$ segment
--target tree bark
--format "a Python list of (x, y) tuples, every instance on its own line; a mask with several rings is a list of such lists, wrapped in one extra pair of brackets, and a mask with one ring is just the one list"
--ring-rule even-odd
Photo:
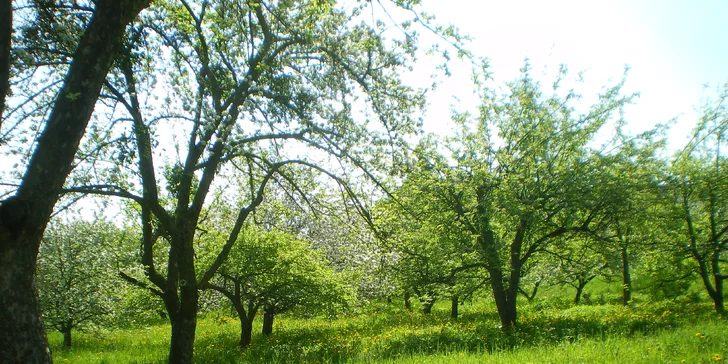
[(506, 286), (502, 268), (502, 264), (494, 245), (495, 237), (490, 227), (486, 230), (481, 244), (484, 248), (485, 253), (488, 260), (488, 268), (491, 278), (490, 280), (502, 328), (507, 331), (515, 327), (517, 319), (517, 309), (516, 304), (523, 262), (520, 255), (527, 225), (527, 220), (522, 218), (510, 249), (510, 258), (511, 272)]
[(406, 309), (411, 312), (412, 310), (410, 295), (409, 291), (405, 291), (404, 294), (404, 304)]
[(240, 322), (241, 326), (241, 333), (240, 340), (239, 344), (241, 348), (245, 348), (249, 347), (252, 341), (252, 333), (253, 321), (251, 318), (250, 320), (244, 315), (239, 315)]
[(713, 297), (714, 305), (717, 313), (722, 316), (726, 316), (726, 313), (724, 301), (724, 281), (726, 276), (722, 274), (720, 262), (721, 252), (720, 248), (716, 248), (713, 254), (712, 259), (712, 264), (713, 276), (715, 284), (715, 296)]
[(585, 284), (582, 284), (580, 281), (576, 288), (576, 294), (574, 300), (574, 305), (579, 305)]
[(623, 305), (628, 306), (631, 299), (631, 289), (632, 291), (631, 280), (630, 265), (628, 252), (626, 244), (623, 244), (621, 249), (622, 257), (622, 263), (623, 267), (622, 272), (623, 283), (622, 287), (623, 293)]
[(455, 318), (454, 319), (458, 318), (459, 312), (459, 297), (455, 294), (451, 299), (451, 318)]
[[(2, 125), (2, 117), (9, 88), (10, 62), (12, 34), (12, 1), (8, 0), (9, 1), (0, 1), (0, 29), (0, 128)], [(2, 144), (2, 140), (0, 140), (0, 145)]]
[(63, 337), (63, 346), (69, 349), (72, 345), (71, 327), (64, 327), (62, 331)]
[(264, 311), (263, 321), (262, 334), (265, 335), (270, 335), (272, 332), (275, 314), (275, 310), (266, 308)]
[(173, 238), (170, 249), (170, 257), (168, 269), (168, 286), (175, 290), (179, 289), (179, 295), (173, 294), (165, 301), (172, 326), (172, 335), (170, 345), (169, 364), (192, 364), (199, 295), (195, 272), (194, 257), (192, 246), (192, 235), (186, 235), (180, 234), (181, 236)]
[(92, 113), (107, 73), (120, 46), (126, 27), (149, 2), (149, 0), (98, 0), (94, 14), (80, 40), (62, 88), (58, 95), (16, 194), (0, 206), (0, 323), (0, 363), (48, 363), (52, 361), (44, 328), (40, 318), (35, 281), (36, 258), (42, 236), (62, 187), (72, 167), (73, 159)]
[(715, 286), (711, 280), (711, 274), (708, 270), (705, 260), (698, 257), (695, 253), (694, 255), (698, 261), (700, 277), (709, 295), (714, 303), (714, 307), (717, 313), (722, 316), (726, 315), (723, 294), (723, 280), (716, 275), (717, 264), (713, 264), (713, 272), (712, 276), (714, 280)]
[(172, 330), (169, 358), (168, 363), (173, 364), (192, 363), (194, 339), (195, 338), (196, 318), (196, 314), (191, 316), (186, 315), (182, 315), (173, 318), (170, 314)]

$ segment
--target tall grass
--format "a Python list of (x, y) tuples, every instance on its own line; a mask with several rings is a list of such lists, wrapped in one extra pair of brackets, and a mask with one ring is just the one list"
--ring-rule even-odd
[[(557, 300), (520, 306), (519, 326), (514, 332), (504, 333), (499, 327), (495, 308), (484, 302), (463, 306), (460, 318), (450, 319), (447, 305), (439, 306), (428, 316), (381, 304), (371, 306), (359, 314), (334, 319), (285, 317), (278, 318), (271, 336), (255, 335), (252, 348), (238, 349), (239, 328), (237, 319), (222, 315), (209, 314), (199, 319), (195, 347), (195, 360), (199, 363), (342, 363), (346, 362), (363, 363), (440, 363), (495, 362), (499, 363), (628, 362), (721, 362), (728, 352), (728, 322), (714, 315), (712, 307), (705, 303), (678, 304), (674, 302), (642, 303), (629, 308), (611, 304), (590, 306), (579, 306), (563, 309)], [(56, 334), (49, 335), (56, 363), (163, 363), (166, 359), (170, 329), (167, 323), (155, 323), (143, 328), (75, 334), (73, 349), (61, 349), (62, 337)], [(260, 332), (260, 322), (256, 322), (255, 332)]]

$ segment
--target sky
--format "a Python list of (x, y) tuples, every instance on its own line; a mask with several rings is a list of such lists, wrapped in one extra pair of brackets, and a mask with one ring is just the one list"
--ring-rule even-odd
[[(602, 86), (620, 81), (626, 65), (630, 67), (625, 91), (641, 93), (635, 105), (626, 108), (626, 118), (632, 131), (637, 132), (674, 118), (679, 119), (669, 135), (672, 148), (678, 148), (686, 142), (690, 130), (697, 118), (696, 109), (704, 98), (716, 94), (717, 87), (728, 82), (728, 0), (613, 0), (609, 1), (571, 0), (423, 0), (423, 9), (436, 17), (438, 23), (454, 25), (473, 38), (470, 48), (476, 55), (488, 57), (495, 80), (501, 82), (516, 78), (525, 57), (529, 58), (535, 74), (541, 73), (554, 74), (560, 64), (565, 64), (572, 75), (584, 70), (585, 84), (577, 90), (584, 94), (596, 94)], [(425, 130), (447, 134), (447, 120), (455, 96), (466, 104), (472, 100), (473, 89), (469, 83), (469, 70), (465, 67), (454, 67), (452, 76), (444, 81), (436, 92), (429, 94), (430, 105), (425, 118)]]

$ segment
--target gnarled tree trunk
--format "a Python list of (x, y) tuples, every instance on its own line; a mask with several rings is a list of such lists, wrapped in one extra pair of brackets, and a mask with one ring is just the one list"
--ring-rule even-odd
[[(65, 181), (71, 169), (73, 159), (92, 113), (106, 75), (120, 46), (126, 27), (149, 2), (149, 0), (97, 0), (94, 14), (80, 40), (74, 57), (44, 129), (39, 139), (20, 186), (14, 196), (4, 202), (0, 208), (0, 324), (0, 363), (45, 363), (52, 362), (44, 328), (41, 322), (35, 283), (36, 258), (43, 233)], [(0, 73), (6, 73), (7, 69), (0, 69)]]

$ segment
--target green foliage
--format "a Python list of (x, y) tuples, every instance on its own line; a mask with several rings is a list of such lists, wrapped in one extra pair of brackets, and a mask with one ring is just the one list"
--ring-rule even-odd
[(669, 184), (675, 203), (673, 207), (675, 221), (679, 224), (671, 238), (694, 262), (698, 273), (708, 294), (714, 302), (716, 311), (726, 315), (724, 283), (728, 280), (726, 256), (728, 255), (728, 177), (728, 159), (720, 150), (727, 148), (728, 114), (728, 84), (723, 88), (718, 100), (703, 106), (703, 113), (694, 133), (693, 138), (683, 151), (677, 156), (672, 165), (672, 177)]
[[(243, 350), (235, 347), (236, 319), (209, 316), (200, 320), (195, 348), (197, 361), (201, 362), (232, 363), (264, 362), (269, 363), (300, 362), (354, 363), (467, 362), (518, 362), (522, 359), (537, 362), (567, 362), (573, 358), (592, 358), (584, 360), (600, 362), (713, 361), (716, 354), (723, 359), (728, 349), (728, 342), (723, 334), (726, 329), (726, 322), (715, 317), (708, 305), (692, 303), (679, 306), (669, 302), (640, 305), (630, 309), (615, 305), (577, 307), (569, 310), (545, 309), (529, 305), (522, 307), (522, 328), (509, 336), (497, 329), (498, 319), (491, 313), (494, 307), (481, 301), (472, 305), (464, 305), (461, 319), (450, 320), (444, 307), (438, 307), (429, 317), (375, 304), (365, 314), (334, 319), (320, 317), (303, 319), (287, 316), (279, 317), (278, 328), (271, 336), (255, 336), (253, 347)], [(61, 362), (66, 359), (75, 363), (105, 362), (112, 363), (156, 363), (164, 361), (168, 327), (164, 325), (154, 325), (145, 328), (79, 336), (77, 348), (60, 349), (58, 336), (50, 336), (56, 361)]]
[(217, 280), (213, 284), (231, 292), (239, 289), (241, 294), (240, 298), (246, 307), (268, 307), (278, 314), (289, 311), (294, 308), (299, 308), (299, 312), (335, 314), (344, 310), (352, 303), (353, 296), (352, 287), (345, 282), (340, 274), (331, 269), (322, 254), (312, 249), (310, 243), (296, 238), (291, 234), (279, 230), (265, 231), (251, 226), (246, 229), (240, 241), (233, 248), (228, 258), (219, 270)]
[[(407, 192), (394, 197), (391, 206), (401, 205), (420, 221), (427, 221), (427, 225), (404, 222), (408, 236), (398, 234), (409, 244), (421, 239), (417, 234), (427, 237), (426, 243), (419, 243), (414, 252), (433, 250), (432, 256), (451, 264), (469, 266), (473, 260), (488, 273), (482, 278), (489, 281), (505, 328), (516, 325), (516, 297), (519, 291), (521, 278), (529, 269), (530, 260), (537, 258), (554, 245), (572, 239), (585, 239), (585, 235), (599, 230), (608, 219), (607, 207), (612, 197), (606, 187), (618, 189), (622, 181), (606, 184), (609, 163), (592, 145), (595, 136), (609, 122), (618, 120), (620, 110), (632, 97), (620, 95), (621, 83), (605, 89), (596, 103), (588, 108), (577, 109), (578, 95), (572, 90), (561, 90), (561, 83), (568, 73), (564, 67), (548, 93), (530, 76), (530, 65), (526, 62), (520, 77), (508, 83), (506, 92), (491, 88), (487, 82), (478, 84), (482, 102), (477, 115), (455, 114), (456, 136), (448, 140), (446, 145), (452, 154), (448, 157), (441, 156), (436, 144), (426, 140), (416, 149), (418, 160), (412, 164), (403, 188)], [(387, 226), (397, 226), (396, 216), (384, 222), (384, 237), (388, 237)], [(452, 269), (439, 263), (440, 275)], [(591, 258), (596, 256), (590, 252), (581, 256)], [(406, 200), (410, 193), (415, 203)], [(562, 252), (571, 248), (564, 246)]]
[(120, 236), (119, 229), (106, 221), (100, 220), (93, 222), (77, 220), (66, 222), (53, 222), (47, 230), (38, 256), (37, 281), (41, 310), (45, 324), (67, 335), (70, 343), (70, 331), (87, 328), (108, 322), (116, 301), (122, 296), (123, 284), (116, 276), (115, 268), (117, 263), (115, 254), (117, 250), (115, 246)]
[(425, 140), (418, 145), (416, 153), (427, 154), (434, 159), (423, 160), (408, 174), (400, 187), (393, 191), (389, 198), (379, 201), (373, 213), (381, 242), (391, 252), (386, 266), (389, 272), (396, 277), (400, 291), (414, 293), (422, 302), (433, 302), (442, 297), (448, 299), (453, 296), (469, 296), (483, 284), (485, 274), (480, 263), (469, 232), (457, 223), (458, 217), (442, 200), (432, 197), (447, 184), (437, 170), (426, 163), (444, 165), (443, 161), (437, 157), (435, 146), (431, 140)]

